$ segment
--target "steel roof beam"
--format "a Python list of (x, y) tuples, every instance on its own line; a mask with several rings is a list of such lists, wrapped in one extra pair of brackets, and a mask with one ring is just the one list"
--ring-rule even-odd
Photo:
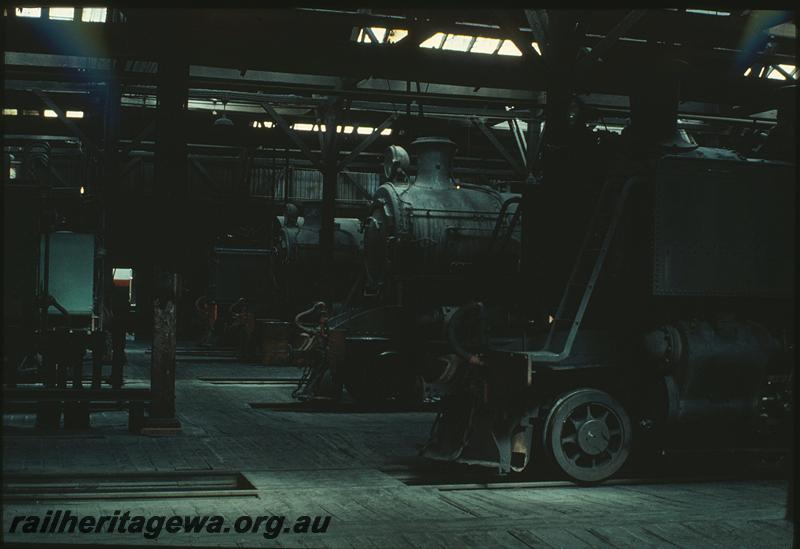
[(592, 48), (590, 52), (578, 61), (577, 71), (581, 72), (589, 65), (595, 61), (605, 58), (607, 54), (620, 38), (624, 35), (647, 14), (647, 10), (630, 10), (625, 16), (605, 37)]
[(353, 160), (358, 157), (361, 153), (373, 143), (383, 130), (387, 128), (396, 120), (397, 116), (396, 114), (391, 114), (386, 120), (373, 130), (373, 132), (360, 142), (346, 158), (338, 163), (337, 170), (341, 171)]
[(526, 169), (522, 168), (513, 156), (509, 153), (496, 136), (492, 133), (491, 129), (487, 127), (483, 121), (476, 117), (476, 118), (471, 119), (475, 125), (485, 136), (512, 168), (516, 174), (525, 179), (527, 173)]
[(261, 103), (262, 108), (270, 115), (278, 126), (292, 141), (297, 146), (298, 146), (306, 157), (317, 169), (322, 170), (323, 168), (321, 161), (317, 158), (303, 141), (280, 114), (268, 103)]

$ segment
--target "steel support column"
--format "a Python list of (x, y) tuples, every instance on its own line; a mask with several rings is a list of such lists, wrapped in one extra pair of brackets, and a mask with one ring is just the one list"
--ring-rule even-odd
[[(158, 104), (156, 114), (155, 175), (154, 195), (156, 222), (150, 243), (154, 246), (155, 280), (153, 296), (153, 319), (154, 325), (151, 379), (153, 402), (150, 416), (144, 430), (156, 430), (160, 432), (175, 432), (180, 430), (180, 424), (175, 416), (175, 367), (176, 309), (180, 294), (178, 273), (182, 263), (182, 243), (191, 231), (191, 214), (184, 206), (187, 199), (187, 148), (184, 121), (188, 98), (189, 64), (180, 51), (168, 51), (159, 61), (158, 76)], [(170, 24), (180, 25), (180, 15), (167, 18)]]
[[(99, 274), (99, 280), (97, 286), (97, 307), (100, 319), (99, 326), (101, 331), (107, 333), (114, 321), (113, 316), (109, 319), (107, 313), (110, 309), (111, 295), (113, 288), (113, 267), (109, 251), (114, 249), (113, 236), (113, 212), (116, 208), (119, 194), (119, 156), (117, 151), (121, 113), (121, 90), (118, 76), (122, 70), (125, 61), (116, 60), (117, 66), (113, 77), (107, 80), (104, 110), (103, 141), (103, 181), (98, 193), (100, 206), (100, 229), (97, 234), (100, 250), (96, 264)], [(104, 336), (99, 333), (94, 339), (93, 351), (92, 388), (101, 387), (102, 368), (105, 352)], [(117, 372), (120, 382), (122, 377), (121, 371)]]
[(335, 203), (337, 191), (339, 168), (337, 164), (338, 148), (336, 127), (337, 123), (339, 104), (332, 104), (324, 111), (325, 135), (325, 146), (322, 152), (323, 182), (320, 229), (319, 238), (321, 262), (321, 279), (322, 297), (331, 312), (334, 298), (332, 288), (333, 284), (332, 275), (334, 256), (335, 235), (334, 231)]
[(549, 18), (548, 47), (548, 74), (547, 101), (545, 111), (546, 126), (545, 145), (560, 147), (566, 144), (568, 125), (568, 111), (573, 91), (575, 74), (574, 73), (579, 43), (579, 23), (575, 14), (569, 11), (557, 11), (551, 13)]

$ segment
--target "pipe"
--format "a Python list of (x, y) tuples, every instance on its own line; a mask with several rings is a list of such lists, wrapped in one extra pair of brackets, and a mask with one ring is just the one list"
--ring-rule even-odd
[(319, 333), (320, 328), (306, 325), (302, 323), (300, 319), (313, 313), (320, 309), (324, 309), (325, 303), (320, 301), (315, 303), (312, 307), (306, 310), (299, 313), (295, 316), (294, 321), (297, 327), (301, 330), (308, 333)]
[[(519, 204), (521, 201), (521, 195), (511, 197), (505, 201), (502, 205), (491, 237), (490, 244), (490, 252), (493, 248), (496, 240), (500, 230), (506, 211), (511, 204)], [(512, 228), (513, 231), (513, 225)]]

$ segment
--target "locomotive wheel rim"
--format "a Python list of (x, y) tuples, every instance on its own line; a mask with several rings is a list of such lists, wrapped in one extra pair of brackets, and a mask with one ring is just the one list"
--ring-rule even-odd
[(546, 434), (546, 445), (555, 462), (568, 476), (577, 481), (588, 483), (599, 482), (611, 476), (619, 470), (627, 459), (631, 441), (631, 429), (629, 419), (622, 406), (605, 392), (591, 389), (582, 389), (570, 393), (559, 399), (553, 408), (549, 418)]

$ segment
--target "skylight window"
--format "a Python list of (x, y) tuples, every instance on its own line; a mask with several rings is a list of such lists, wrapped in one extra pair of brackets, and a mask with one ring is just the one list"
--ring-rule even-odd
[[(771, 68), (767, 74), (768, 79), (782, 80), (786, 80), (786, 77), (781, 72), (774, 68)], [(793, 79), (797, 79), (796, 67), (793, 65), (783, 64), (778, 65), (783, 71), (792, 76)]]
[[(408, 35), (408, 31), (404, 29), (389, 29), (381, 27), (369, 27), (369, 29), (375, 37), (379, 43), (392, 44), (399, 42)], [(361, 27), (356, 41), (360, 43), (373, 43), (372, 38), (367, 30)]]
[(47, 108), (44, 112), (44, 117), (49, 118), (55, 118), (57, 117), (57, 113), (55, 111), (48, 109)]
[(498, 51), (498, 55), (513, 56), (522, 56), (522, 53), (511, 40), (505, 39), (503, 44)]
[(460, 35), (448, 34), (442, 46), (443, 51), (444, 50), (460, 51), (465, 52), (469, 50), (475, 37), (464, 35)]
[(71, 21), (74, 19), (74, 15), (75, 9), (72, 7), (50, 7), (49, 12), (49, 19), (54, 20), (66, 20)]
[(106, 22), (107, 14), (107, 8), (103, 7), (98, 8), (83, 8), (81, 18), (83, 22)]
[[(438, 32), (421, 43), (419, 47), (424, 48), (466, 52), (489, 55), (522, 56), (523, 54), (511, 40), (477, 36), (449, 34)], [(537, 42), (531, 42), (531, 47), (541, 56), (541, 51)]]
[(421, 43), (420, 43), (419, 47), (424, 48), (439, 49), (442, 45), (446, 36), (445, 33), (438, 32), (432, 36)]
[(365, 126), (359, 126), (356, 130), (358, 134), (363, 135), (368, 135), (374, 132), (374, 128)]
[[(370, 27), (370, 29), (375, 36), (379, 43), (383, 43), (386, 36), (387, 29), (380, 27)], [(357, 41), (363, 43), (372, 43), (373, 41), (370, 35), (365, 29), (361, 29), (358, 37)]]
[(391, 135), (392, 133), (392, 129), (390, 128), (386, 128), (380, 132), (380, 135), (387, 136)]
[(40, 114), (41, 113), (37, 110), (27, 110), (27, 109), (22, 111), (22, 114), (26, 116), (39, 116)]
[(495, 38), (477, 37), (469, 53), (494, 54), (500, 45), (501, 41)]
[(4, 108), (2, 112), (4, 116), (14, 116), (18, 115), (18, 110), (14, 108)]
[(81, 119), (85, 116), (83, 111), (79, 111), (67, 110), (65, 114), (66, 118), (70, 118)]
[(393, 29), (388, 32), (387, 37), (385, 41), (391, 44), (399, 42), (403, 39), (408, 35), (408, 31), (403, 29)]
[(41, 17), (41, 7), (21, 7), (23, 8), (18, 7), (15, 12), (17, 17), (30, 17), (37, 18)]

